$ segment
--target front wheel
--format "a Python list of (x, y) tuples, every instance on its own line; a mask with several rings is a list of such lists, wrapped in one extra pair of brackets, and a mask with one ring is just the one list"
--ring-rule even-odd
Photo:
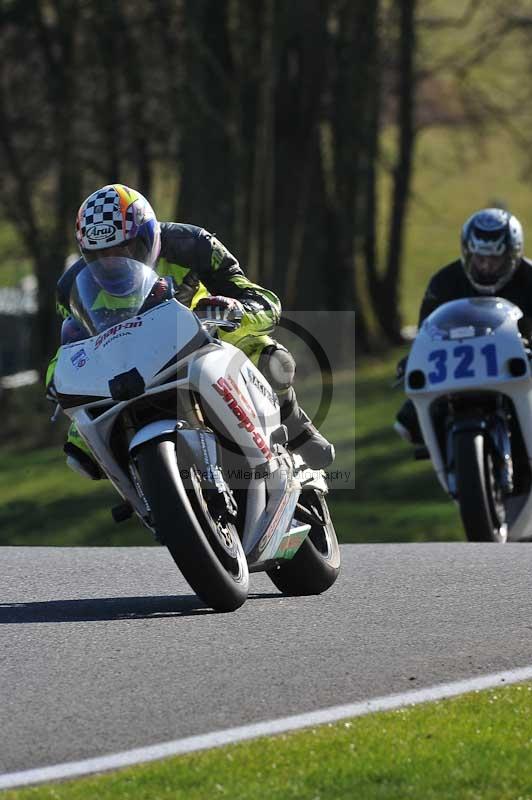
[(150, 506), (156, 531), (161, 541), (166, 545), (176, 564), (196, 594), (209, 606), (219, 611), (233, 611), (243, 604), (247, 597), (249, 585), (249, 575), (247, 563), (235, 526), (213, 509), (214, 492), (204, 490), (199, 471), (193, 466), (186, 470), (187, 476), (183, 479), (178, 468), (178, 458), (175, 441), (169, 438), (147, 442), (139, 447), (135, 456), (143, 491)]
[(313, 489), (307, 489), (302, 492), (294, 517), (297, 521), (311, 523), (311, 528), (307, 537), (292, 559), (267, 571), (267, 573), (274, 584), (283, 594), (296, 596), (320, 594), (330, 588), (338, 577), (340, 566), (340, 551), (335, 531), (324, 494)]
[(454, 434), (454, 452), (456, 483), (460, 512), (467, 539), (472, 542), (487, 542), (504, 543), (507, 538), (507, 525), (502, 490), (497, 481), (493, 456), (488, 441), (483, 433), (464, 431)]

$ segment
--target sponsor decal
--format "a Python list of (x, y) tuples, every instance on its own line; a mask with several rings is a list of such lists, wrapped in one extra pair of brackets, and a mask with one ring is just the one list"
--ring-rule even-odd
[(71, 358), (71, 362), (76, 369), (80, 369), (86, 365), (88, 358), (86, 353), (84, 349), (82, 348), (75, 353)]
[(275, 407), (279, 407), (279, 402), (277, 396), (273, 391), (260, 381), (254, 372), (248, 367), (247, 370), (248, 379), (260, 392), (265, 398), (269, 400), (271, 404)]
[(111, 337), (108, 340), (104, 342), (103, 347), (104, 348), (106, 347), (118, 338), (131, 335), (131, 331), (123, 331)]
[(258, 544), (258, 549), (260, 553), (262, 553), (272, 538), (278, 527), (279, 522), (290, 498), (290, 495), (286, 494), (280, 503), (265, 533)]
[(133, 328), (140, 328), (143, 324), (142, 320), (138, 320), (118, 324), (108, 329), (98, 337), (95, 343), (95, 350), (97, 349), (111, 337), (114, 337), (122, 331), (128, 331)]
[(273, 454), (269, 448), (260, 432), (258, 431), (246, 412), (239, 404), (231, 391), (231, 387), (223, 377), (220, 377), (216, 383), (212, 384), (213, 387), (228, 405), (232, 412), (239, 421), (239, 427), (243, 428), (251, 434), (254, 442), (268, 461), (273, 458)]
[(98, 240), (107, 239), (115, 236), (117, 228), (114, 224), (105, 222), (93, 225), (86, 230), (86, 235), (89, 239)]
[(257, 416), (254, 409), (251, 405), (248, 400), (245, 396), (241, 391), (237, 384), (233, 379), (229, 377), (227, 382), (232, 386), (233, 392), (237, 394), (240, 399), (241, 403), (245, 406), (248, 411), (250, 415), (256, 418)]
[(282, 558), (289, 559), (293, 557), (308, 534), (305, 528), (302, 532), (294, 533), (284, 537), (279, 546), (273, 558)]

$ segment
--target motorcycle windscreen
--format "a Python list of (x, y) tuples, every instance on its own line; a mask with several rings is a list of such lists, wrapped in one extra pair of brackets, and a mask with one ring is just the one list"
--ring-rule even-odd
[(490, 335), (508, 319), (517, 320), (523, 315), (520, 309), (509, 301), (496, 297), (489, 298), (481, 297), (479, 298), (466, 298), (453, 301), (444, 304), (431, 313), (423, 323), (423, 327), (431, 337), (441, 339), (455, 338), (460, 332), (462, 336), (481, 336)]
[(73, 315), (92, 337), (117, 324), (137, 315), (143, 308), (159, 276), (152, 268), (142, 263), (126, 257), (105, 257), (86, 264), (77, 276), (70, 294), (70, 307)]

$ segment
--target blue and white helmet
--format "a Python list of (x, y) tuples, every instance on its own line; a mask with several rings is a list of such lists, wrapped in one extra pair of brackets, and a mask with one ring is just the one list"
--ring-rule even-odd
[(523, 233), (521, 224), (510, 212), (497, 208), (488, 208), (477, 211), (464, 223), (461, 234), (461, 254), (463, 267), (467, 277), (475, 289), (480, 293), (493, 295), (511, 279), (523, 255)]

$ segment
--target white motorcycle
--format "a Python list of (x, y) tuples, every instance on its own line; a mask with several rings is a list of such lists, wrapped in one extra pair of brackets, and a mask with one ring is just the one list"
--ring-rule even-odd
[(466, 536), (471, 541), (524, 541), (532, 539), (532, 386), (529, 350), (517, 324), (523, 315), (517, 306), (503, 299), (482, 297), (456, 300), (440, 306), (424, 322), (410, 351), (405, 374), (405, 391), (414, 403), (426, 447), (441, 485), (458, 504)]
[(236, 609), (247, 599), (250, 571), (265, 571), (281, 592), (291, 595), (318, 594), (332, 586), (338, 574), (341, 556), (326, 501), (327, 487), (323, 472), (311, 470), (286, 448), (286, 428), (281, 424), (278, 399), (264, 377), (240, 350), (214, 337), (214, 327), (236, 327), (232, 322), (202, 323), (194, 313), (175, 299), (171, 290), (160, 300), (161, 279), (151, 268), (123, 257), (92, 262), (78, 274), (69, 299), (73, 315), (89, 336), (61, 347), (51, 391), (59, 406), (76, 425), (95, 458), (123, 500), (114, 515), (118, 522), (134, 513), (166, 548), (190, 585), (205, 603), (222, 612)]

